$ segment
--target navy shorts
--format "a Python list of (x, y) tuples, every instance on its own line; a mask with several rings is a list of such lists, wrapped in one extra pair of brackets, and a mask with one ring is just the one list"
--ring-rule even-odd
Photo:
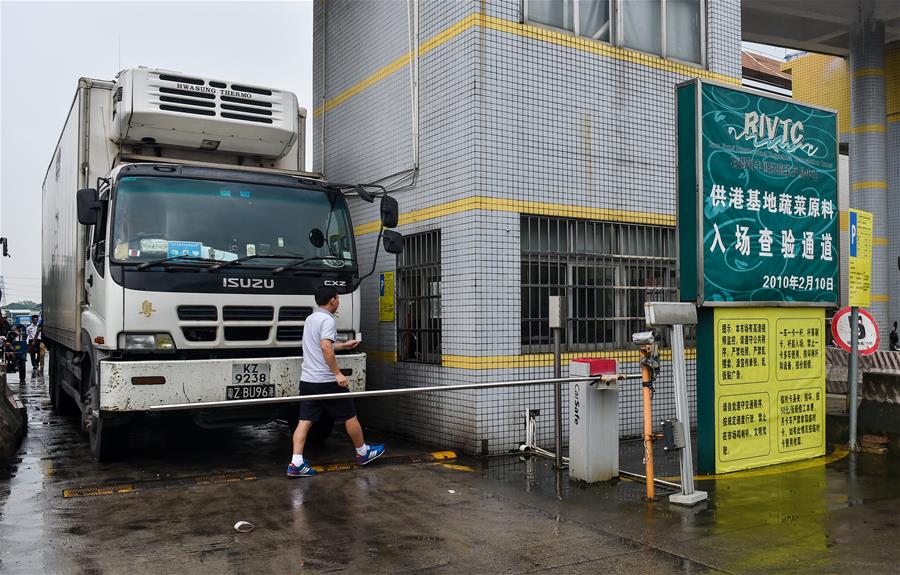
[[(300, 402), (299, 415), (300, 420), (316, 422), (320, 420), (322, 413), (327, 414), (334, 422), (343, 422), (357, 416), (354, 401), (349, 399), (338, 399)], [(336, 382), (327, 382), (323, 383), (305, 382), (300, 380), (300, 396), (336, 393), (349, 393), (349, 388), (339, 386)]]

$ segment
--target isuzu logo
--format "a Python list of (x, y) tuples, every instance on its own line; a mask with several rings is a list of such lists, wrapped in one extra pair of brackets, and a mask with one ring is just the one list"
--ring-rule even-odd
[(226, 288), (262, 289), (274, 289), (274, 279), (242, 278), (223, 278), (223, 287)]

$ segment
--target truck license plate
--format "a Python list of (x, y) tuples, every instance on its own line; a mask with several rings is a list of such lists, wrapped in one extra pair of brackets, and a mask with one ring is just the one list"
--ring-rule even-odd
[(227, 390), (226, 399), (231, 400), (255, 399), (270, 398), (275, 397), (275, 388), (274, 384), (261, 385), (259, 384), (250, 384), (248, 385), (232, 385), (226, 386)]
[(272, 383), (270, 377), (270, 363), (235, 363), (232, 367), (232, 376), (231, 385), (258, 384), (268, 384)]

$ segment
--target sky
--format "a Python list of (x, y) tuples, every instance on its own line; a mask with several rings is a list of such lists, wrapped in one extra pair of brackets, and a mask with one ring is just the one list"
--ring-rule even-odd
[[(119, 70), (143, 65), (292, 91), (312, 118), (312, 1), (274, 2), (13, 2), (2, 0), (0, 4), (0, 236), (8, 237), (11, 258), (0, 258), (0, 274), (4, 281), (4, 304), (25, 299), (40, 301), (41, 221), (41, 187), (80, 77), (112, 80)], [(311, 121), (307, 119), (307, 151), (311, 152)]]

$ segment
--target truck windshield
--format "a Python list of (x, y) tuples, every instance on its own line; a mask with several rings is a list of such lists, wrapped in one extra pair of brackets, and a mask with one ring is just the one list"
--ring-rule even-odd
[(346, 268), (355, 266), (352, 231), (345, 202), (338, 193), (289, 187), (169, 177), (123, 177), (117, 187), (112, 239), (112, 260), (122, 263), (138, 263), (180, 256), (221, 261), (231, 261), (250, 256), (252, 266), (284, 265), (286, 255), (309, 261), (303, 268)]

